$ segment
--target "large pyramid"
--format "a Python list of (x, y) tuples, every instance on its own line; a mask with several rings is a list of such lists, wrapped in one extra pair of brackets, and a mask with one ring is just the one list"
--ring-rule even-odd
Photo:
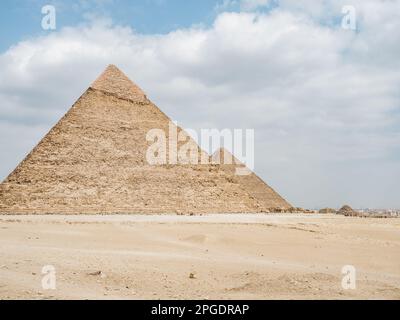
[[(146, 159), (146, 151), (151, 143), (146, 140), (146, 134), (152, 129), (163, 129), (168, 140), (170, 119), (148, 99), (142, 90), (132, 82), (117, 68), (111, 64), (77, 101), (65, 115), (7, 178), (0, 186), (0, 213), (11, 214), (52, 214), (143, 213), (217, 213), (262, 212), (271, 207), (290, 208), (289, 204), (253, 173), (246, 176), (237, 176), (234, 172), (235, 164), (170, 164), (150, 165)], [(187, 140), (195, 146), (200, 157), (208, 157), (189, 136)], [(179, 127), (175, 127), (178, 133), (182, 131)]]

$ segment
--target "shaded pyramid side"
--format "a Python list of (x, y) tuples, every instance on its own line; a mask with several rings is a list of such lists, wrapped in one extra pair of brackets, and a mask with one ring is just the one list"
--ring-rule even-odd
[[(229, 151), (224, 148), (219, 148), (212, 156), (213, 161), (221, 164), (222, 169), (226, 171), (227, 173), (232, 175), (232, 179), (235, 179), (240, 186), (257, 202), (257, 206), (263, 211), (269, 211), (276, 208), (285, 209), (293, 208), (290, 204), (273, 189), (235, 157)], [(247, 171), (248, 174), (242, 175), (236, 174), (238, 168), (243, 171)]]
[[(21, 213), (50, 213), (69, 214), (84, 213), (88, 214), (103, 213), (164, 213), (259, 212), (258, 202), (242, 188), (239, 181), (233, 180), (230, 173), (218, 165), (148, 165), (145, 155), (150, 143), (146, 139), (146, 133), (153, 128), (164, 130), (168, 139), (169, 118), (147, 99), (132, 99), (140, 91), (128, 85), (124, 96), (112, 89), (104, 90), (93, 84), (79, 99), (67, 113), (7, 178), (0, 186), (0, 212), (16, 214)], [(111, 77), (102, 75), (102, 85), (108, 89), (107, 82), (119, 81), (114, 68)], [(204, 153), (198, 148), (199, 155)]]

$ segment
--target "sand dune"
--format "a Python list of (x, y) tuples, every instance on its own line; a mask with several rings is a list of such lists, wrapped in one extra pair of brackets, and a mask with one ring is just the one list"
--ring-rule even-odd
[[(183, 299), (328, 299), (366, 299), (400, 298), (400, 219), (376, 219), (323, 215), (281, 214), (277, 215), (228, 215), (220, 214), (201, 216), (148, 215), (81, 216), (0, 216), (0, 298), (5, 299), (98, 299), (156, 299), (160, 298)], [(41, 270), (44, 265), (52, 265), (56, 268), (57, 290), (43, 290), (41, 286)], [(356, 290), (344, 290), (341, 285), (342, 278), (341, 269), (345, 265), (356, 266)]]

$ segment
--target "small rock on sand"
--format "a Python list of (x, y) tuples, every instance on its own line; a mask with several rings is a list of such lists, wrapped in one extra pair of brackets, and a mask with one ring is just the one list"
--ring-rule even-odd
[(88, 273), (88, 275), (93, 276), (100, 276), (102, 278), (106, 278), (106, 274), (101, 271), (96, 271), (94, 272)]

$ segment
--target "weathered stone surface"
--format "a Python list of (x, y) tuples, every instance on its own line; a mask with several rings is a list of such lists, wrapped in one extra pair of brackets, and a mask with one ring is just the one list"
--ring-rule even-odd
[(131, 100), (137, 102), (149, 103), (144, 92), (135, 84), (122, 72), (114, 65), (109, 65), (101, 75), (94, 81), (90, 87), (96, 90), (102, 91), (116, 96), (123, 99)]
[[(150, 144), (146, 139), (146, 134), (151, 128), (163, 129), (168, 139), (168, 127), (170, 119), (152, 103), (147, 99), (142, 90), (135, 85), (114, 66), (110, 66), (77, 101), (67, 113), (7, 178), (0, 186), (0, 213), (19, 214), (41, 214), (54, 213), (58, 214), (139, 213), (210, 213), (261, 212), (270, 207), (291, 208), (289, 204), (254, 174), (242, 178), (233, 174), (234, 167), (216, 164), (202, 165), (149, 165), (146, 160), (146, 151)], [(204, 152), (198, 146), (199, 160)]]
[(239, 168), (246, 169), (244, 164), (242, 163), (227, 150), (222, 148), (215, 152), (212, 156), (213, 162), (221, 163), (222, 169), (228, 173), (236, 183), (238, 183), (255, 201), (260, 211), (265, 212), (287, 212), (292, 206), (253, 172), (249, 171), (249, 174), (243, 175), (239, 175), (235, 174), (236, 169)]

